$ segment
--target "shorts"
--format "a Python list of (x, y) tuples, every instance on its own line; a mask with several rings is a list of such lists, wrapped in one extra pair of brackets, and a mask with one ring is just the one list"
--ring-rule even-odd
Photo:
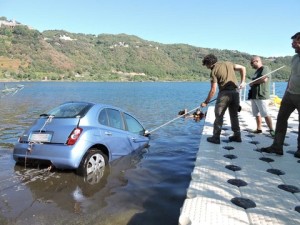
[(268, 100), (251, 99), (252, 111), (254, 117), (255, 115), (255, 117), (260, 115), (261, 117), (265, 117), (269, 116), (268, 112), (268, 108), (270, 101), (270, 100), (266, 99)]

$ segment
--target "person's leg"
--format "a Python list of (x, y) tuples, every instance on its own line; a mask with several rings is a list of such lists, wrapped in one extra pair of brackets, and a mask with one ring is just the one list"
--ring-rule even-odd
[(229, 112), (231, 123), (231, 127), (233, 132), (236, 133), (240, 133), (240, 129), (238, 115), (238, 110), (240, 101), (239, 100), (239, 92), (235, 91), (233, 92), (231, 92), (231, 100), (229, 106)]
[(299, 121), (300, 117), (300, 95), (292, 95), (291, 97), (295, 105), (298, 112), (298, 131), (297, 146), (297, 150), (294, 155), (295, 157), (300, 158), (300, 132), (299, 134), (300, 130), (300, 125)]
[(218, 97), (215, 107), (215, 114), (214, 129), (213, 134), (218, 137), (220, 136), (223, 123), (223, 118), (226, 111), (228, 107), (229, 98), (225, 91), (220, 91)]
[(300, 125), (299, 121), (300, 117), (300, 113), (299, 115), (300, 110), (297, 108), (298, 114), (298, 135), (297, 142), (298, 140), (297, 144), (298, 142), (297, 146), (297, 150), (294, 154), (295, 157), (300, 158), (300, 135), (299, 137), (300, 133), (299, 135), (300, 129)]
[(273, 143), (270, 147), (260, 149), (264, 152), (271, 153), (275, 153), (279, 155), (283, 155), (283, 146), (286, 133), (288, 124), (288, 119), (293, 111), (294, 111), (295, 107), (291, 98), (291, 94), (290, 93), (286, 92), (282, 100), (277, 117), (277, 122), (275, 131), (275, 135)]
[(265, 121), (270, 130), (270, 131), (274, 131), (273, 130), (272, 120), (270, 116), (266, 116), (265, 119)]
[(234, 135), (229, 137), (229, 141), (241, 142), (241, 136), (239, 123), (238, 114), (239, 102), (240, 104), (239, 92), (235, 91), (233, 92), (231, 92), (230, 98), (231, 96), (231, 101), (229, 105), (229, 112), (231, 123), (231, 127)]
[(254, 99), (251, 99), (251, 101), (252, 113), (256, 120), (257, 127), (256, 130), (253, 131), (253, 133), (262, 133), (261, 123), (262, 123), (261, 117), (259, 111), (259, 109), (257, 103), (258, 100)]
[(256, 116), (256, 117), (257, 131), (256, 129), (257, 132), (262, 131), (262, 119), (260, 115)]
[(274, 141), (273, 142), (272, 147), (279, 149), (282, 149), (283, 147), (284, 141), (286, 134), (288, 124), (288, 120), (291, 114), (295, 109), (296, 108), (291, 98), (291, 94), (290, 94), (287, 92), (286, 92), (282, 100), (281, 104), (277, 118)]
[(272, 130), (274, 134), (272, 123), (271, 117), (270, 117), (268, 112), (269, 104), (270, 103), (269, 100), (258, 100), (256, 101), (260, 116), (260, 130), (262, 130), (261, 126), (262, 122), (262, 117), (264, 117), (267, 124), (270, 130), (270, 133)]
[(207, 140), (209, 142), (217, 144), (220, 144), (220, 136), (223, 123), (223, 118), (225, 113), (228, 106), (228, 99), (229, 99), (223, 91), (219, 92), (216, 103), (214, 113), (215, 111), (215, 119), (213, 129), (213, 135), (212, 137), (208, 137)]

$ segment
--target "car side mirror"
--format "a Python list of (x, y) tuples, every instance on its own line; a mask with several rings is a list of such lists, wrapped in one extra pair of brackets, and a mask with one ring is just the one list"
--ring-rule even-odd
[(147, 130), (144, 131), (144, 136), (148, 137), (149, 135), (150, 137), (150, 132)]

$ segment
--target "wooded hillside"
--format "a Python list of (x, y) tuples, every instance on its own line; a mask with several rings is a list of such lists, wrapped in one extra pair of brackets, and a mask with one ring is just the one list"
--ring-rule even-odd
[[(23, 25), (19, 25), (14, 27), (0, 26), (0, 80), (57, 80), (86, 81), (203, 81), (208, 80), (209, 72), (206, 67), (202, 66), (202, 60), (203, 56), (209, 53), (213, 53), (217, 56), (219, 60), (225, 60), (244, 65), (247, 67), (247, 77), (250, 78), (254, 71), (251, 68), (249, 62), (251, 55), (237, 51), (202, 48), (184, 44), (165, 44), (144, 40), (136, 36), (123, 34), (113, 35), (105, 34), (95, 35), (72, 33), (62, 30), (52, 30), (41, 32), (31, 29)], [(273, 80), (286, 80), (290, 72), (290, 66), (291, 56), (286, 57), (270, 58), (263, 58), (264, 63), (273, 70), (285, 64), (286, 67), (273, 74)]]

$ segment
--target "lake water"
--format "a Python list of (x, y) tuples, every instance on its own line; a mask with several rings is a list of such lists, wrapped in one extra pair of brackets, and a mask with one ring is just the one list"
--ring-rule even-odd
[[(92, 224), (111, 225), (124, 224), (139, 225), (178, 224), (180, 209), (186, 196), (186, 189), (189, 185), (190, 177), (199, 143), (203, 125), (203, 121), (197, 122), (191, 119), (179, 119), (160, 128), (159, 127), (177, 117), (177, 113), (185, 108), (189, 110), (196, 108), (205, 99), (211, 84), (204, 82), (122, 83), (29, 82), (17, 94), (4, 96), (0, 100), (1, 109), (0, 143), (0, 224)], [(90, 184), (70, 171), (54, 171), (50, 172), (43, 168), (27, 168), (15, 166), (12, 156), (13, 145), (21, 134), (33, 121), (40, 114), (61, 103), (73, 100), (87, 101), (111, 104), (127, 110), (137, 117), (149, 131), (159, 128), (152, 133), (149, 148), (143, 150), (121, 158), (111, 163), (109, 170), (99, 184)], [(276, 83), (276, 94), (281, 98), (286, 87), (286, 83)], [(8, 83), (7, 86), (14, 86), (14, 83)]]

